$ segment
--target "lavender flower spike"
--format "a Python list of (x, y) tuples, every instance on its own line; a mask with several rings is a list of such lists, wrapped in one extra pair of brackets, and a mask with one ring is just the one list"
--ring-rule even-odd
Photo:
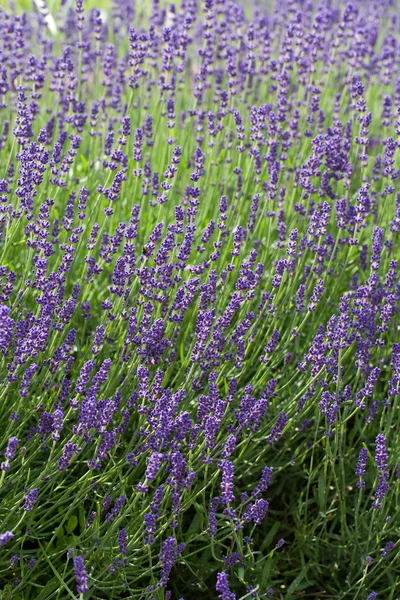
[(32, 510), (37, 500), (38, 496), (38, 488), (33, 488), (31, 491), (26, 494), (25, 499), (24, 509), (27, 513), (28, 512)]
[(366, 487), (365, 486), (365, 481), (363, 478), (364, 474), (365, 476), (366, 468), (366, 464), (368, 456), (368, 453), (367, 448), (363, 447), (360, 451), (357, 466), (355, 473), (359, 478), (357, 482), (356, 483), (357, 487), (362, 488)]
[(14, 534), (10, 531), (6, 531), (6, 532), (0, 534), (0, 548), (6, 544), (14, 538)]
[(1, 463), (1, 470), (6, 471), (10, 468), (9, 462), (10, 463), (15, 457), (17, 448), (19, 441), (17, 437), (11, 437), (8, 441), (7, 448), (5, 454), (6, 461), (5, 459), (5, 461)]
[(82, 556), (76, 556), (74, 559), (74, 571), (77, 585), (76, 589), (79, 594), (83, 594), (88, 591), (88, 579), (87, 572), (84, 560)]
[(236, 600), (236, 595), (230, 591), (227, 573), (222, 572), (217, 574), (216, 591), (220, 592), (218, 598), (221, 600)]

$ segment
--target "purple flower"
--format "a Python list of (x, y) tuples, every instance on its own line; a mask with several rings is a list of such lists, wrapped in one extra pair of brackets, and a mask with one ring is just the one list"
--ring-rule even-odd
[(79, 377), (75, 386), (77, 393), (84, 393), (90, 377), (91, 372), (94, 368), (95, 364), (93, 360), (88, 360), (83, 366), (80, 373)]
[(150, 545), (154, 543), (154, 538), (156, 530), (156, 520), (157, 514), (150, 512), (144, 515), (145, 533), (145, 543)]
[(234, 464), (229, 460), (225, 460), (222, 465), (222, 470), (221, 493), (221, 498), (224, 504), (228, 504), (234, 500), (233, 487), (234, 468)]
[(314, 289), (308, 305), (308, 310), (311, 311), (315, 311), (318, 303), (324, 291), (324, 282), (321, 278), (317, 283)]
[(374, 499), (372, 507), (376, 509), (381, 507), (382, 502), (386, 496), (389, 490), (389, 485), (387, 481), (386, 475), (379, 473), (378, 476), (378, 485), (374, 495)]
[(272, 429), (270, 434), (267, 439), (267, 444), (272, 445), (278, 441), (282, 434), (284, 429), (288, 422), (288, 416), (285, 412), (281, 412), (278, 418), (275, 425)]
[(333, 395), (326, 391), (322, 393), (321, 400), (319, 404), (320, 411), (323, 416), (325, 416), (328, 427), (328, 429), (325, 433), (325, 435), (331, 435), (332, 433), (330, 426), (334, 424), (336, 420), (339, 409), (339, 405), (336, 399)]
[(375, 441), (376, 445), (375, 458), (376, 465), (378, 470), (386, 474), (387, 469), (388, 457), (386, 449), (386, 437), (382, 434), (378, 434)]
[(18, 554), (14, 554), (11, 558), (9, 568), (14, 568), (18, 563), (20, 558)]
[(215, 512), (210, 512), (209, 517), (209, 526), (208, 533), (210, 537), (211, 537), (217, 534), (218, 530), (218, 523), (217, 519), (216, 514)]
[(145, 475), (145, 478), (150, 482), (154, 481), (160, 468), (162, 460), (164, 459), (164, 455), (158, 452), (154, 452), (149, 459)]
[(306, 287), (302, 284), (300, 284), (296, 294), (296, 310), (297, 312), (301, 312), (304, 308), (305, 306), (305, 302), (304, 302)]
[(97, 515), (96, 511), (92, 511), (87, 519), (85, 526), (85, 529), (87, 529), (92, 525), (95, 520)]
[(393, 549), (395, 545), (393, 542), (389, 542), (385, 545), (384, 549), (381, 554), (382, 558), (386, 558), (388, 555)]
[(5, 461), (1, 463), (1, 468), (4, 472), (5, 471), (9, 469), (9, 463), (15, 458), (17, 447), (19, 442), (18, 438), (14, 437), (11, 437), (8, 441), (7, 448), (5, 454), (6, 461)]
[(33, 488), (32, 490), (25, 495), (25, 500), (24, 509), (27, 513), (28, 512), (32, 510), (37, 500), (38, 496), (38, 488)]
[(365, 486), (365, 481), (363, 478), (364, 474), (365, 476), (366, 468), (366, 464), (368, 456), (368, 453), (367, 448), (363, 447), (360, 451), (357, 466), (355, 473), (359, 478), (359, 479), (356, 483), (357, 487), (362, 488), (366, 487)]
[(225, 564), (225, 568), (226, 570), (234, 567), (237, 563), (242, 563), (243, 565), (243, 558), (239, 553), (235, 551), (230, 556), (226, 556), (222, 555)]
[(244, 519), (245, 523), (253, 521), (254, 524), (259, 525), (263, 522), (267, 510), (269, 506), (269, 502), (261, 498), (250, 504), (246, 508), (244, 515)]
[(224, 458), (229, 458), (229, 456), (235, 452), (236, 446), (236, 439), (235, 435), (231, 434), (227, 439), (225, 443), (223, 451), (221, 455)]
[(120, 553), (124, 555), (127, 554), (128, 550), (127, 541), (128, 543), (128, 535), (125, 529), (121, 529), (118, 534), (118, 539), (119, 549)]
[(10, 308), (2, 304), (0, 306), (0, 349), (4, 355), (7, 355), (9, 349), (11, 345), (13, 332), (14, 320), (9, 317)]
[(384, 230), (377, 227), (375, 227), (373, 231), (372, 242), (371, 266), (371, 270), (376, 271), (379, 269), (383, 244), (384, 236)]
[(14, 534), (10, 531), (6, 531), (8, 532), (2, 533), (0, 535), (0, 547), (4, 546), (6, 544), (14, 538)]
[(159, 557), (161, 564), (161, 571), (159, 585), (160, 587), (165, 588), (169, 579), (170, 573), (175, 563), (179, 556), (183, 551), (185, 547), (184, 543), (177, 544), (175, 537), (170, 537), (163, 543)]
[(120, 495), (117, 499), (111, 511), (106, 515), (106, 519), (110, 524), (115, 518), (119, 514), (126, 502), (127, 498), (125, 495)]
[(275, 330), (272, 335), (269, 341), (268, 342), (267, 346), (265, 346), (264, 350), (267, 354), (271, 354), (276, 347), (278, 343), (280, 338), (280, 334), (279, 330)]
[(59, 461), (58, 466), (59, 471), (63, 471), (67, 469), (74, 454), (77, 454), (80, 450), (77, 445), (71, 442), (72, 441), (67, 441), (63, 449), (63, 454)]
[(252, 494), (254, 498), (259, 498), (263, 492), (267, 490), (272, 478), (273, 473), (273, 469), (269, 467), (264, 467), (259, 482), (255, 488)]
[(36, 563), (36, 559), (35, 558), (31, 558), (29, 561), (27, 566), (27, 570), (29, 570), (33, 569)]
[(277, 262), (276, 267), (275, 274), (272, 281), (272, 286), (275, 288), (279, 288), (281, 284), (284, 272), (287, 267), (287, 263), (288, 264), (286, 259), (281, 259)]
[(221, 600), (235, 600), (236, 596), (232, 591), (231, 593), (229, 586), (228, 575), (223, 572), (217, 573), (216, 591), (220, 593), (218, 597)]
[(74, 559), (74, 570), (76, 581), (77, 587), (76, 587), (78, 594), (83, 594), (88, 591), (88, 578), (86, 569), (85, 562), (82, 556), (76, 556)]

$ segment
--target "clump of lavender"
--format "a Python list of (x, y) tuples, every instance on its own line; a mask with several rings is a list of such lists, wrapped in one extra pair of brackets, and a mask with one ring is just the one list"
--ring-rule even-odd
[(400, 518), (396, 500), (399, 456), (396, 424), (400, 379), (399, 305), (400, 215), (400, 50), (396, 4), (388, 0), (250, 2), (214, 0), (145, 3), (143, 9), (132, 0), (44, 4), (36, 10), (17, 0), (0, 9), (0, 368), (1, 381), (0, 488), (0, 588), (19, 597), (63, 597), (68, 589), (83, 597), (89, 593), (98, 598), (208, 598), (277, 597), (287, 592), (352, 597), (399, 595), (393, 566)]

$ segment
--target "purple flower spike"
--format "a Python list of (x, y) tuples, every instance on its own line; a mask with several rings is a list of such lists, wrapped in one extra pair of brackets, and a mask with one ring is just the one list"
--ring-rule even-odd
[(363, 478), (364, 474), (365, 476), (366, 468), (366, 464), (368, 456), (368, 452), (366, 448), (362, 448), (360, 451), (357, 466), (355, 473), (359, 478), (359, 479), (356, 483), (357, 487), (362, 488), (366, 487), (365, 486), (365, 481)]
[(233, 502), (235, 498), (233, 492), (234, 465), (231, 461), (227, 460), (222, 465), (221, 497), (222, 501), (226, 504)]
[(385, 545), (384, 549), (381, 554), (382, 558), (386, 558), (388, 555), (393, 549), (395, 545), (393, 542), (389, 542)]
[(77, 586), (76, 587), (78, 593), (83, 594), (88, 591), (88, 577), (85, 562), (82, 556), (76, 556), (74, 559), (74, 570), (76, 581)]
[(4, 472), (10, 468), (9, 463), (15, 458), (17, 447), (19, 442), (18, 438), (14, 437), (11, 437), (8, 441), (7, 447), (6, 451), (4, 455), (6, 459), (6, 461), (2, 462), (1, 464), (1, 468)]
[(125, 529), (121, 529), (118, 535), (118, 538), (119, 550), (121, 554), (126, 555), (128, 551), (128, 537), (127, 533)]
[(375, 456), (376, 466), (378, 470), (385, 473), (387, 469), (388, 457), (386, 449), (386, 439), (383, 434), (379, 434), (376, 438), (376, 451)]
[(2, 533), (0, 535), (0, 547), (4, 546), (6, 544), (14, 538), (14, 534), (10, 531), (6, 531), (8, 532)]
[(230, 591), (228, 577), (227, 573), (222, 572), (217, 574), (216, 592), (220, 592), (218, 598), (221, 600), (236, 600), (236, 595)]
[(185, 544), (183, 543), (177, 544), (175, 537), (170, 537), (163, 543), (159, 557), (162, 566), (161, 568), (160, 581), (159, 583), (160, 587), (165, 588), (169, 579), (170, 573), (176, 561), (185, 548)]
[(37, 500), (38, 496), (38, 488), (33, 488), (31, 491), (26, 494), (25, 499), (24, 510), (28, 512), (32, 510)]

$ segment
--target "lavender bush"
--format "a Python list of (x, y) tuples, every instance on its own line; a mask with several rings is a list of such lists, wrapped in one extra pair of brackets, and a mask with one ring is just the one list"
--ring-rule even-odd
[(182, 0), (178, 3), (119, 1), (94, 8), (78, 0), (20, 12), (19, 5), (0, 11), (0, 346), (1, 352), (0, 595), (3, 600), (121, 599), (156, 600), (335, 598), (393, 600), (400, 597), (399, 552), (400, 243), (400, 39), (397, 1), (278, 0), (274, 9), (262, 1), (243, 6), (231, 0)]

